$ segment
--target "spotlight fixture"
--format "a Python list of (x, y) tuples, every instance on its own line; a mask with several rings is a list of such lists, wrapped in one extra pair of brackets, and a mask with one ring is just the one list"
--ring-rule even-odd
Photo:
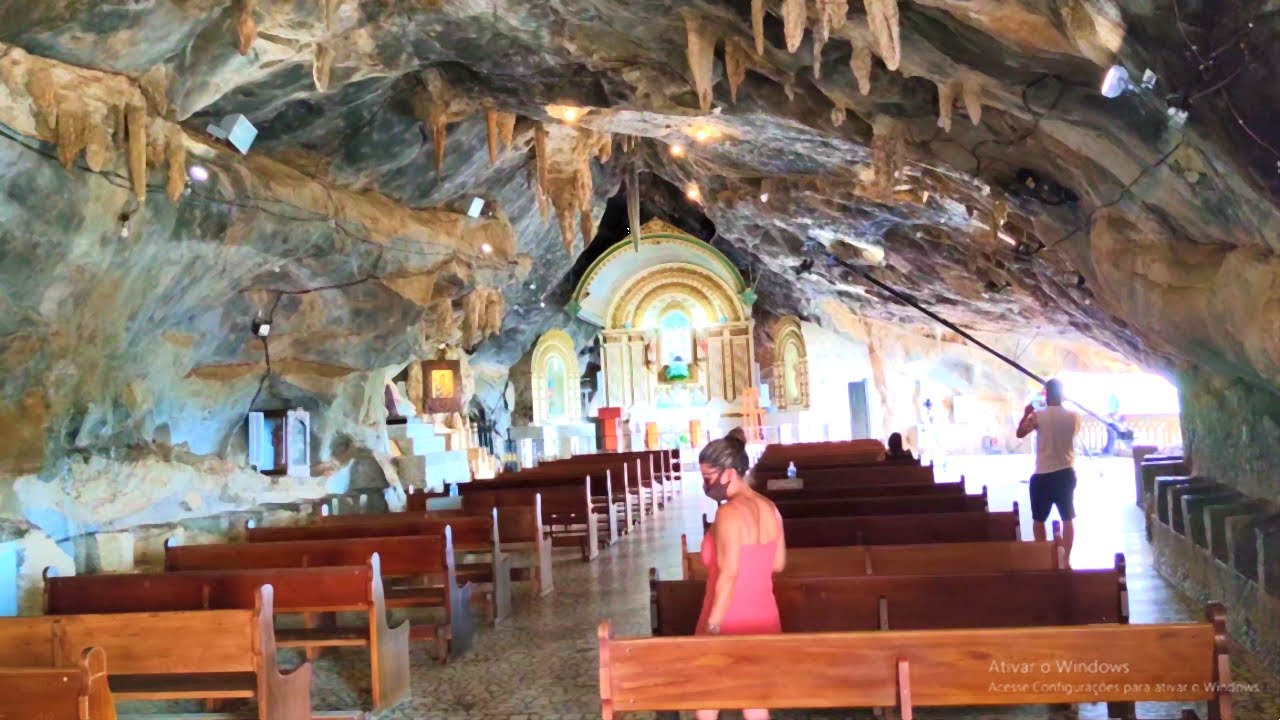
[(770, 197), (769, 193), (765, 192), (760, 194), (759, 198), (762, 203), (767, 203)]
[(188, 176), (191, 181), (202, 183), (208, 181), (210, 176), (208, 169), (201, 165), (191, 165), (188, 169)]
[(705, 142), (710, 139), (710, 135), (709, 131), (705, 128), (698, 128), (694, 133), (694, 139), (698, 142)]
[[(1100, 90), (1103, 96), (1109, 98), (1116, 98), (1128, 92), (1137, 90), (1140, 86), (1134, 83), (1129, 73), (1122, 65), (1112, 65), (1104, 77)], [(1148, 68), (1144, 73), (1140, 87), (1147, 90), (1153, 90), (1158, 77)]]
[(122, 225), (119, 234), (120, 238), (128, 238), (130, 234), (130, 228), (128, 222)]
[(544, 308), (547, 306), (546, 305), (545, 301), (540, 301), (539, 306), (540, 308)]
[(1170, 106), (1167, 111), (1167, 115), (1169, 119), (1169, 126), (1176, 129), (1181, 128), (1185, 125), (1188, 118), (1188, 110)]
[(479, 197), (474, 197), (466, 214), (470, 217), (475, 218), (479, 218), (485, 206), (485, 200)]
[(575, 123), (579, 116), (577, 108), (567, 108), (564, 112), (564, 118), (566, 122), (571, 123)]
[(685, 154), (685, 150), (683, 146), (678, 144), (674, 144), (669, 147), (669, 154), (674, 157), (683, 157)]
[(689, 183), (686, 188), (686, 196), (690, 201), (699, 202), (702, 196), (700, 190), (697, 185), (693, 183)]
[(492, 244), (485, 242), (480, 247), (482, 253), (487, 254), (491, 254), (493, 250)]
[(208, 133), (217, 138), (226, 140), (242, 154), (247, 154), (257, 135), (258, 131), (243, 114), (232, 114), (224, 117), (220, 123), (208, 125), (206, 129)]
[(252, 330), (254, 335), (260, 338), (268, 338), (271, 329), (271, 325), (268, 321), (262, 320), (260, 313), (252, 322)]

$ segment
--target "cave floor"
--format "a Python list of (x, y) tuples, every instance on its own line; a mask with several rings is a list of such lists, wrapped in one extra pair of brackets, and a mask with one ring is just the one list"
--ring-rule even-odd
[[(649, 606), (647, 577), (650, 566), (657, 567), (661, 578), (678, 576), (680, 535), (687, 532), (695, 548), (701, 535), (700, 514), (712, 508), (693, 478), (688, 478), (685, 496), (589, 565), (580, 561), (572, 550), (556, 555), (554, 592), (539, 601), (518, 594), (514, 615), (496, 628), (481, 628), (472, 653), (443, 667), (433, 659), (431, 646), (421, 642), (413, 647), (413, 699), (382, 715), (397, 720), (584, 720), (599, 716), (595, 629), (600, 619), (612, 620), (617, 637), (647, 635)], [(1132, 463), (1127, 459), (1082, 459), (1078, 464), (1078, 539), (1073, 563), (1079, 568), (1112, 566), (1115, 551), (1126, 553), (1132, 622), (1139, 623), (1199, 619), (1201, 610), (1179, 596), (1153, 571), (1139, 511), (1133, 503)], [(963, 473), (972, 493), (988, 484), (992, 509), (1007, 509), (1020, 498), (1026, 538), (1030, 536), (1025, 480), (1032, 462), (1030, 456), (959, 457), (938, 465), (939, 479), (957, 479)], [(367, 654), (355, 649), (331, 651), (317, 660), (314, 699), (317, 711), (369, 706)], [(1259, 686), (1257, 691), (1236, 695), (1236, 717), (1242, 720), (1280, 719), (1280, 682), (1237, 653), (1233, 660), (1233, 680)], [(928, 718), (1043, 718), (1050, 714), (1044, 705), (1013, 708), (924, 709), (916, 714)], [(872, 718), (871, 712), (776, 712), (780, 718)], [(1139, 703), (1138, 717), (1177, 718), (1182, 706)], [(1078, 718), (1106, 718), (1105, 704), (1079, 705)], [(1072, 717), (1059, 710), (1054, 718)]]

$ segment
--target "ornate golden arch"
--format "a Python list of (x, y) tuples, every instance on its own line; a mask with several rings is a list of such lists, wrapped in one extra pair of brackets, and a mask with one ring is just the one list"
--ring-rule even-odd
[[(538, 425), (555, 422), (581, 422), (580, 380), (581, 372), (573, 339), (565, 331), (556, 329), (543, 334), (535, 347), (531, 360), (531, 372), (533, 424)], [(547, 377), (547, 367), (549, 360), (554, 357), (560, 359), (565, 369), (564, 399), (565, 416), (554, 418), (548, 418)]]
[[(807, 409), (810, 405), (810, 396), (807, 349), (799, 320), (794, 316), (785, 316), (777, 321), (774, 332), (774, 362), (773, 366), (775, 399), (775, 405), (780, 409)], [(798, 398), (793, 398), (788, 391), (788, 376), (793, 377), (798, 391)], [(788, 364), (788, 350), (792, 355), (792, 361)]]
[(747, 319), (746, 309), (732, 287), (714, 273), (695, 265), (683, 263), (671, 263), (652, 268), (635, 276), (616, 293), (606, 315), (606, 329), (641, 328), (649, 317), (649, 311), (659, 303), (667, 301), (673, 296), (680, 296), (688, 304), (703, 311), (706, 323), (719, 324), (722, 317), (727, 322), (740, 322)]

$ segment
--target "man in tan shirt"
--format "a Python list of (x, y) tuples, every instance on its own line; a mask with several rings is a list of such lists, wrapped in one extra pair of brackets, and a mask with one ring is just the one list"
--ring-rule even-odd
[(1017, 437), (1021, 438), (1036, 431), (1036, 469), (1030, 480), (1030, 504), (1032, 513), (1034, 538), (1038, 541), (1046, 540), (1045, 524), (1052, 509), (1056, 505), (1063, 524), (1063, 542), (1069, 560), (1074, 538), (1074, 496), (1077, 480), (1073, 466), (1075, 437), (1080, 427), (1079, 415), (1062, 407), (1063, 393), (1061, 381), (1054, 379), (1046, 382), (1045, 389), (1047, 408), (1037, 412), (1031, 404), (1027, 406), (1017, 430)]

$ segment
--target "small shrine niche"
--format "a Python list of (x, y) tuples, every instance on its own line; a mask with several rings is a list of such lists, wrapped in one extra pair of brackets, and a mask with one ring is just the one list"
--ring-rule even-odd
[(775, 330), (773, 380), (773, 393), (777, 408), (781, 410), (804, 410), (810, 408), (809, 363), (807, 351), (799, 320), (791, 315), (779, 320)]
[(285, 410), (269, 410), (250, 412), (248, 419), (248, 443), (249, 465), (265, 475), (311, 477), (311, 423), (309, 411), (299, 408)]

